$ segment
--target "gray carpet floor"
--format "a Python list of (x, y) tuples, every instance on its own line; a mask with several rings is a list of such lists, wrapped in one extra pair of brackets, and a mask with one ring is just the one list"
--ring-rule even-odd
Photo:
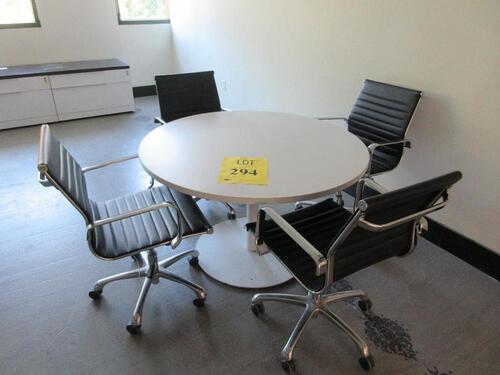
[[(254, 291), (239, 290), (220, 284), (181, 260), (171, 270), (206, 287), (208, 294), (206, 307), (199, 309), (192, 305), (193, 294), (181, 286), (164, 281), (152, 288), (144, 310), (142, 335), (130, 336), (125, 329), (140, 289), (140, 280), (123, 281), (107, 286), (100, 302), (89, 300), (87, 293), (97, 279), (133, 268), (135, 263), (128, 259), (106, 263), (92, 256), (87, 247), (83, 220), (72, 206), (54, 189), (41, 187), (36, 181), (36, 167), (39, 126), (0, 131), (0, 249), (3, 261), (0, 266), (0, 374), (280, 374), (279, 354), (301, 312), (301, 307), (269, 303), (263, 316), (255, 317), (250, 310), (249, 303)], [(336, 304), (331, 307), (368, 341), (376, 362), (373, 374), (416, 374), (421, 375), (500, 374), (500, 290), (498, 282), (421, 238), (416, 250), (408, 257), (389, 260), (359, 272), (334, 285), (337, 290), (356, 288), (366, 290), (373, 302), (373, 312), (364, 316), (353, 301)], [(141, 139), (155, 127), (152, 120), (159, 112), (155, 97), (137, 98), (137, 112), (54, 124), (52, 130), (84, 166), (137, 152)], [(310, 322), (296, 349), (297, 374), (364, 374), (357, 362), (359, 356), (355, 347), (346, 336), (321, 316)], [(99, 200), (144, 189), (149, 179), (136, 160), (89, 173), (90, 195)], [(212, 224), (225, 220), (225, 208), (217, 202), (200, 201), (200, 206)], [(271, 290), (300, 293), (301, 289), (294, 281)], [(168, 248), (159, 249), (159, 256), (165, 257), (174, 253)], [(195, 246), (194, 240), (185, 240), (180, 250)], [(281, 211), (290, 210), (290, 204), (277, 207)], [(238, 206), (238, 215), (244, 215), (244, 206)]]

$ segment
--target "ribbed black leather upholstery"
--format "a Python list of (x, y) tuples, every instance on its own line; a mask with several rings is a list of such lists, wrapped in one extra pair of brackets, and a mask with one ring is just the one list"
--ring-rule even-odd
[[(186, 195), (164, 186), (162, 186), (103, 202), (95, 202), (89, 199), (84, 174), (80, 166), (60, 142), (50, 134), (50, 128), (43, 124), (40, 151), (39, 169), (46, 169), (46, 174), (50, 176), (69, 197), (73, 203), (79, 207), (87, 220), (91, 222), (163, 202), (170, 202), (176, 204), (181, 213), (181, 219), (183, 226), (183, 235), (187, 236), (197, 234), (206, 233), (211, 227), (191, 196)], [(95, 228), (91, 234), (91, 244), (95, 253), (104, 258), (113, 259), (144, 248), (152, 248), (159, 244), (170, 242), (177, 235), (176, 214), (174, 210), (162, 209)]]
[(92, 215), (91, 210), (91, 205), (88, 196), (85, 178), (81, 167), (78, 163), (62, 144), (60, 143), (58, 139), (52, 136), (48, 125), (43, 125), (40, 153), (40, 163), (46, 164), (50, 175), (71, 198), (75, 204), (76, 204), (90, 221)]
[[(382, 143), (401, 140), (403, 139), (421, 95), (421, 91), (414, 90), (369, 80), (365, 80), (361, 91), (348, 117), (348, 130), (359, 137), (367, 146), (373, 143)], [(375, 174), (391, 170), (397, 166), (402, 156), (403, 149), (402, 145), (380, 147), (376, 150), (372, 162), (371, 173)]]
[(160, 75), (155, 77), (157, 92), (160, 106), (161, 116), (164, 121), (169, 122), (181, 118), (197, 114), (212, 112), (221, 111), (221, 106), (215, 81), (213, 71), (168, 75)]
[[(176, 222), (176, 210), (165, 209), (153, 211), (99, 227), (94, 230), (92, 239), (94, 251), (104, 258), (115, 258), (138, 249), (154, 247), (158, 243), (168, 242), (176, 236), (178, 229)], [(164, 186), (160, 186), (148, 190), (103, 202), (94, 202), (94, 220), (99, 220), (163, 202), (171, 202), (181, 209), (181, 219), (183, 227), (183, 235), (187, 236), (207, 232), (211, 227), (195, 202), (191, 197)]]
[[(348, 211), (334, 203), (332, 199), (328, 199), (311, 206), (285, 214), (283, 218), (288, 222), (317, 249), (325, 256), (328, 250), (329, 245), (334, 237), (346, 223), (350, 219), (351, 215)], [(315, 265), (311, 258), (284, 232), (272, 221), (266, 220), (263, 225), (263, 230), (261, 236), (264, 242), (268, 247), (287, 267), (303, 284), (311, 290), (318, 291), (324, 286), (325, 276), (316, 277), (315, 272)], [(247, 229), (255, 232), (255, 223), (247, 224)]]
[[(333, 281), (343, 278), (355, 272), (393, 256), (401, 256), (411, 250), (415, 234), (414, 220), (381, 232), (373, 232), (357, 227), (344, 241), (335, 253), (333, 272)], [(386, 223), (420, 211), (432, 205), (443, 193), (449, 187), (461, 178), (461, 172), (454, 172), (449, 174), (385, 194), (366, 198), (367, 210), (364, 218), (377, 224)], [(312, 206), (283, 215), (284, 219), (288, 222), (318, 250), (326, 257), (331, 245), (353, 217), (351, 213), (329, 199)], [(315, 264), (303, 250), (271, 220), (265, 220), (261, 230), (261, 237), (267, 246), (308, 289), (318, 291), (324, 287), (325, 276), (315, 276)], [(248, 226), (249, 230), (255, 230), (255, 223)]]
[(462, 178), (462, 172), (456, 171), (428, 180), (403, 188), (382, 194), (370, 196), (364, 200), (367, 206), (365, 214), (366, 220), (379, 224), (406, 216), (424, 209), (431, 205), (442, 195), (443, 191), (450, 187)]

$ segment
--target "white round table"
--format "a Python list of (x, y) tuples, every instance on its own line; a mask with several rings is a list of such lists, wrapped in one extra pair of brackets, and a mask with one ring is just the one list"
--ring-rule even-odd
[[(159, 127), (145, 137), (139, 148), (139, 158), (145, 170), (158, 181), (186, 194), (203, 198), (247, 205), (247, 218), (227, 221), (214, 225), (214, 234), (207, 236), (201, 236), (197, 243), (201, 268), (210, 276), (223, 283), (242, 288), (262, 288), (277, 285), (289, 280), (291, 276), (271, 253), (261, 254), (255, 249), (255, 239), (252, 233), (245, 231), (244, 224), (255, 221), (259, 204), (285, 203), (321, 197), (344, 189), (354, 184), (366, 171), (369, 159), (367, 148), (358, 138), (344, 129), (327, 122), (301, 116), (281, 113), (248, 111), (230, 111), (209, 113), (183, 118)], [(220, 184), (218, 178), (221, 165), (224, 157), (260, 157), (268, 159), (268, 185)]]

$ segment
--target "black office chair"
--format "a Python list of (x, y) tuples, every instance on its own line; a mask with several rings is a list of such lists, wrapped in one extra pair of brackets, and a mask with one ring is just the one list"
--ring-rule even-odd
[[(263, 208), (259, 211), (257, 223), (249, 224), (247, 229), (255, 231), (257, 246), (267, 246), (282, 264), (307, 291), (306, 296), (271, 293), (257, 294), (253, 297), (251, 307), (253, 312), (257, 315), (264, 312), (263, 301), (276, 301), (305, 306), (305, 310), (282, 351), (282, 364), (285, 370), (289, 371), (294, 368), (293, 350), (306, 324), (310, 318), (319, 313), (325, 316), (334, 323), (354, 341), (361, 353), (360, 364), (366, 371), (374, 367), (374, 361), (364, 340), (339, 317), (327, 308), (328, 304), (355, 297), (360, 298), (359, 307), (365, 312), (370, 309), (371, 303), (366, 293), (360, 290), (345, 291), (334, 293), (327, 292), (332, 283), (362, 269), (394, 256), (402, 256), (408, 254), (416, 245), (416, 235), (427, 229), (421, 226), (423, 216), (444, 207), (448, 200), (448, 189), (462, 177), (461, 172), (454, 172), (404, 188), (364, 199), (358, 202), (353, 213), (336, 204), (331, 198), (309, 207), (281, 216), (271, 208)], [(271, 219), (265, 220), (267, 214)]]
[(142, 256), (143, 261), (139, 268), (98, 280), (88, 295), (93, 299), (99, 299), (105, 285), (114, 281), (141, 277), (145, 278), (141, 291), (130, 322), (126, 329), (133, 334), (139, 333), (141, 327), (143, 306), (151, 284), (159, 282), (160, 278), (170, 280), (188, 287), (196, 294), (195, 305), (200, 307), (204, 305), (206, 293), (203, 288), (174, 274), (160, 269), (169, 267), (184, 257), (191, 256), (190, 265), (197, 264), (199, 253), (195, 250), (185, 251), (158, 262), (155, 248), (165, 245), (176, 248), (183, 238), (209, 233), (213, 231), (198, 207), (193, 198), (164, 186), (157, 187), (137, 193), (102, 202), (96, 202), (90, 199), (87, 192), (85, 173), (100, 168), (137, 157), (137, 155), (114, 160), (85, 168), (81, 167), (61, 143), (51, 135), (49, 125), (42, 125), (41, 130), (38, 169), (40, 174), (39, 181), (45, 186), (54, 186), (64, 195), (84, 218), (87, 228), (87, 239), (90, 250), (97, 258), (105, 260), (114, 260), (130, 256)]
[[(422, 95), (420, 91), (374, 81), (366, 79), (361, 90), (348, 117), (324, 117), (318, 119), (325, 120), (343, 120), (347, 125), (348, 131), (359, 137), (368, 148), (370, 155), (369, 166), (365, 176), (367, 185), (380, 192), (386, 192), (385, 188), (376, 182), (372, 177), (391, 171), (396, 168), (402, 159), (404, 148), (412, 147), (410, 141), (405, 138), (419, 101)], [(298, 208), (315, 203), (314, 202), (296, 202)], [(336, 194), (338, 204), (343, 204), (341, 191)]]
[[(165, 75), (159, 75), (155, 76), (157, 94), (160, 106), (161, 118), (155, 118), (155, 122), (164, 125), (171, 121), (198, 114), (229, 110), (221, 107), (213, 71), (200, 72)], [(220, 202), (225, 205), (228, 211), (228, 219), (236, 219), (236, 214), (232, 206), (226, 202)], [(150, 187), (154, 185), (154, 179), (152, 177)]]
[(200, 72), (165, 75), (158, 75), (155, 77), (157, 93), (159, 101), (161, 116), (157, 121), (164, 124), (182, 118), (198, 114), (213, 112), (217, 112), (222, 110), (213, 71)]

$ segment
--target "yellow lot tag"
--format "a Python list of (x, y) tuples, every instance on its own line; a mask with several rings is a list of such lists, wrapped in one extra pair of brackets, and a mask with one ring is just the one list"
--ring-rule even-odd
[(268, 185), (268, 162), (266, 158), (231, 157), (225, 157), (221, 165), (218, 182), (224, 184), (239, 184), (262, 185)]

